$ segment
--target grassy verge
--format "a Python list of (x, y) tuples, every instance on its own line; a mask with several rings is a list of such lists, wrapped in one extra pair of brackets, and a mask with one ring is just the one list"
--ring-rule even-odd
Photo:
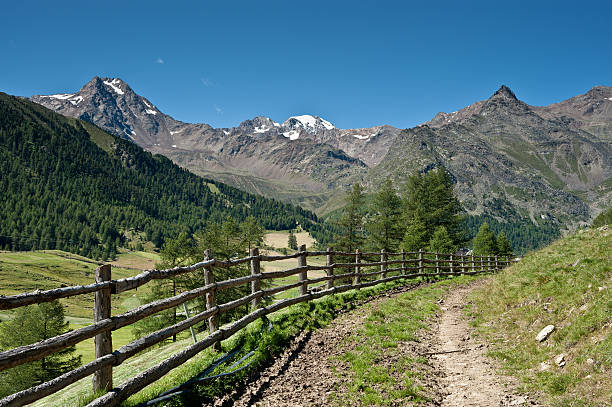
[[(560, 240), (546, 248), (526, 256), (521, 262), (490, 279), (487, 284), (471, 294), (472, 312), (478, 329), (493, 345), (491, 355), (499, 359), (507, 373), (517, 376), (526, 390), (538, 392), (543, 401), (553, 406), (612, 406), (612, 336), (612, 298), (610, 294), (612, 271), (612, 232), (594, 229), (584, 231)], [(535, 338), (539, 331), (549, 324), (555, 325), (555, 331), (543, 342), (537, 342)], [(562, 354), (566, 364), (560, 368), (554, 359)]]
[(474, 278), (462, 277), (451, 280), (446, 280), (404, 293), (374, 306), (366, 305), (368, 315), (364, 326), (355, 334), (346, 339), (347, 348), (352, 349), (343, 353), (339, 358), (343, 366), (348, 368), (337, 372), (338, 375), (348, 376), (348, 392), (337, 397), (333, 404), (340, 406), (391, 406), (409, 403), (413, 405), (430, 401), (428, 390), (424, 385), (426, 381), (427, 359), (417, 354), (414, 350), (406, 347), (409, 342), (419, 342), (419, 332), (430, 328), (429, 320), (439, 311), (438, 300), (444, 297), (447, 290), (454, 285), (465, 283)]

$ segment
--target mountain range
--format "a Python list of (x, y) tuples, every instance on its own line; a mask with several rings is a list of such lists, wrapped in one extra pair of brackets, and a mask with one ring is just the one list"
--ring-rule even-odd
[(487, 217), (502, 222), (530, 222), (536, 225), (546, 223), (562, 228), (571, 228), (588, 221), (612, 202), (612, 87), (598, 86), (579, 96), (548, 106), (531, 106), (519, 100), (509, 88), (502, 86), (490, 97), (452, 113), (440, 112), (428, 122), (410, 129), (400, 129), (387, 125), (357, 129), (339, 129), (325, 119), (310, 115), (293, 116), (280, 123), (263, 116), (247, 120), (232, 128), (214, 128), (206, 124), (183, 123), (161, 112), (151, 101), (135, 93), (127, 83), (118, 78), (94, 78), (75, 93), (31, 96), (31, 100), (62, 114), (91, 122), (154, 153), (160, 153), (197, 174), (231, 184), (245, 190), (299, 204), (320, 214), (330, 212), (341, 204), (344, 190), (356, 180), (373, 190), (384, 178), (393, 178), (400, 186), (409, 174), (440, 166), (447, 168), (455, 179), (455, 190), (469, 215)]

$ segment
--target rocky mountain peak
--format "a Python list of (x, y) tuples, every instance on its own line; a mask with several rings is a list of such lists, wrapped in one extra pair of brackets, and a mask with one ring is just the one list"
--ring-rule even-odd
[(317, 116), (307, 115), (301, 115), (297, 116), (293, 116), (287, 119), (282, 125), (286, 128), (293, 130), (304, 130), (309, 133), (313, 134), (319, 132), (319, 131), (332, 130), (336, 128), (333, 124), (326, 120), (322, 118)]
[(518, 100), (512, 90), (505, 85), (502, 85), (494, 94), (490, 99), (492, 98), (499, 97), (508, 98), (514, 100)]

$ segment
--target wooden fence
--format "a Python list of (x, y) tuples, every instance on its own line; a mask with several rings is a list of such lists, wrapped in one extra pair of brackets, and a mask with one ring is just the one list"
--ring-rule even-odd
[[(161, 270), (148, 270), (136, 276), (117, 280), (111, 280), (111, 265), (97, 267), (95, 283), (0, 297), (0, 311), (95, 292), (93, 324), (40, 342), (0, 352), (0, 371), (34, 361), (93, 337), (95, 345), (95, 360), (81, 366), (52, 380), (0, 399), (0, 407), (26, 405), (56, 392), (85, 377), (93, 375), (93, 391), (107, 391), (104, 395), (91, 402), (88, 406), (114, 406), (159, 379), (203, 350), (215, 346), (259, 318), (294, 304), (353, 289), (358, 289), (396, 280), (422, 277), (430, 280), (437, 277), (492, 272), (501, 269), (512, 262), (509, 258), (469, 256), (423, 252), (371, 252), (307, 251), (304, 245), (295, 254), (280, 256), (261, 255), (256, 247), (248, 257), (223, 261), (208, 258), (190, 266)], [(201, 322), (208, 322), (209, 335), (125, 382), (113, 388), (112, 369), (134, 355)], [(137, 288), (153, 280), (169, 278), (197, 271), (204, 272), (205, 285), (179, 294), (143, 305), (119, 315), (111, 316), (111, 303), (113, 295)], [(134, 323), (159, 312), (185, 304), (186, 318), (172, 325), (142, 337), (113, 351), (111, 332)], [(250, 275), (215, 282), (213, 270), (218, 267), (226, 268), (250, 262)], [(241, 298), (219, 305), (215, 300), (215, 293), (230, 288), (250, 284), (251, 293)], [(225, 326), (219, 327), (219, 316), (238, 307), (250, 305), (250, 312)], [(262, 271), (261, 263), (297, 258), (297, 267), (281, 271)], [(186, 302), (202, 297), (206, 299), (206, 310), (191, 316), (187, 313)], [(276, 301), (264, 306), (261, 299), (295, 288), (299, 290), (297, 296)], [(298, 275), (298, 282), (262, 288), (262, 281), (288, 277)], [(308, 265), (307, 258), (313, 256), (326, 256), (326, 265)], [(323, 277), (309, 278), (307, 273), (312, 270), (326, 271)], [(334, 258), (342, 260), (335, 264)]]

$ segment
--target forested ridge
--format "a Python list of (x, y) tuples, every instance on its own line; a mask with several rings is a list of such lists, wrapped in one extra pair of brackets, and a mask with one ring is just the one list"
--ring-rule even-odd
[(210, 222), (220, 222), (229, 216), (240, 221), (251, 215), (266, 229), (288, 229), (300, 225), (315, 232), (321, 229), (316, 215), (297, 206), (250, 194), (218, 182), (203, 179), (176, 165), (162, 155), (153, 155), (131, 142), (111, 135), (88, 123), (62, 116), (27, 100), (0, 93), (0, 187), (4, 201), (0, 208), (0, 249), (19, 250), (44, 249), (62, 249), (97, 258), (113, 257), (118, 245), (125, 244), (126, 231), (139, 234), (161, 247), (165, 239), (176, 235), (181, 231), (201, 230)]

